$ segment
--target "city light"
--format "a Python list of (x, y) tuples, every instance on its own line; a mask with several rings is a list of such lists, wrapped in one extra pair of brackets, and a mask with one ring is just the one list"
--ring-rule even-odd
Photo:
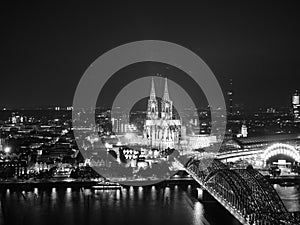
[(7, 154), (11, 152), (11, 148), (8, 146), (7, 145), (4, 149), (4, 152)]
[(113, 4), (98, 1), (99, 4), (76, 4), (68, 5), (3, 3), (2, 24), (1, 72), (0, 145), (0, 224), (16, 225), (20, 224), (41, 225), (47, 224), (132, 225), (211, 225), (233, 224), (258, 225), (300, 225), (300, 83), (298, 55), (300, 32), (297, 32), (299, 13), (298, 7), (290, 1), (250, 2), (246, 4), (226, 3), (213, 4), (208, 1), (150, 4)]

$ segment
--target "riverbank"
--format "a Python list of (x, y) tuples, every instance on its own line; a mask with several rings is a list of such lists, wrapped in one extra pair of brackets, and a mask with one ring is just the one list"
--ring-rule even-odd
[[(69, 187), (76, 188), (80, 188), (103, 189), (114, 189), (123, 187), (136, 186), (144, 186), (149, 183), (133, 181), (131, 183), (130, 181), (121, 184), (112, 182), (103, 182), (95, 181), (81, 180), (83, 181), (76, 180), (72, 181), (56, 180), (44, 180), (42, 181), (10, 181), (0, 182), (0, 189), (6, 189), (10, 188), (15, 189), (24, 189), (22, 190), (37, 188), (42, 188), (63, 187), (67, 188)], [(160, 186), (185, 185), (191, 184), (197, 186), (198, 184), (193, 180), (165, 180), (158, 182), (154, 183), (151, 185)]]
[(288, 176), (266, 176), (266, 177), (271, 184), (276, 184), (288, 186), (299, 185), (300, 183), (300, 176), (298, 175), (292, 175)]

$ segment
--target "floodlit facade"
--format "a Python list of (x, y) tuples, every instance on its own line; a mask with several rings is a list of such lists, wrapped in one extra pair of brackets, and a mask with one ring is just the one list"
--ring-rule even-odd
[(292, 107), (294, 119), (295, 122), (300, 122), (300, 95), (298, 91), (297, 91), (293, 94), (292, 99)]
[(153, 147), (156, 147), (160, 149), (170, 148), (174, 148), (178, 144), (180, 140), (181, 124), (181, 120), (177, 119), (174, 119), (173, 114), (173, 103), (170, 98), (169, 95), (167, 82), (167, 78), (165, 78), (164, 94), (161, 103), (161, 111), (159, 115), (158, 102), (156, 98), (154, 79), (152, 78), (150, 97), (148, 101), (147, 118), (145, 122), (144, 129), (144, 137), (147, 141), (147, 144)]

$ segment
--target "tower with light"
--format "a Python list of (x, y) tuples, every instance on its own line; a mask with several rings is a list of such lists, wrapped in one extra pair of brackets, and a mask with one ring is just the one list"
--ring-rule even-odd
[(293, 94), (292, 99), (292, 110), (293, 114), (294, 122), (300, 122), (300, 95), (298, 91), (297, 91)]

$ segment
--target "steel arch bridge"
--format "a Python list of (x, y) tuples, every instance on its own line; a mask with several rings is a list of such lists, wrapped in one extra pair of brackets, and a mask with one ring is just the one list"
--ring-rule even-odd
[(185, 169), (200, 185), (204, 189), (210, 194), (243, 224), (251, 225), (258, 224), (281, 225), (300, 225), (300, 215), (298, 214), (288, 212), (276, 191), (269, 183), (263, 175), (251, 167), (244, 169), (232, 169), (216, 159), (203, 159), (192, 158), (185, 164)]

